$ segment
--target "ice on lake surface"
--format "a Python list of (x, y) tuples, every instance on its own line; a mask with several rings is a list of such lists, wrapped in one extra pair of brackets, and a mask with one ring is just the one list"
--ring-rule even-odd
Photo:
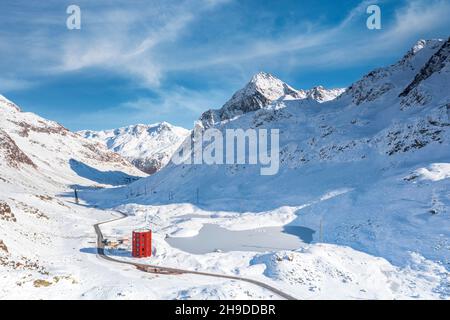
[(262, 252), (278, 250), (293, 250), (298, 249), (306, 243), (312, 242), (315, 231), (306, 227), (296, 226), (270, 227), (248, 230), (238, 231), (234, 231), (226, 229), (214, 224), (205, 224), (198, 234), (194, 237), (168, 238), (166, 240), (171, 246), (190, 253), (197, 254), (203, 254), (219, 250), (224, 252), (235, 251), (253, 251)]

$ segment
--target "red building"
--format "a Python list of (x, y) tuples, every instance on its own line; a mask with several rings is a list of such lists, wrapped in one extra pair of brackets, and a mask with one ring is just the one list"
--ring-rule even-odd
[(146, 257), (150, 257), (152, 252), (151, 240), (152, 234), (151, 230), (135, 230), (137, 231), (133, 231), (132, 240), (132, 256), (141, 258)]

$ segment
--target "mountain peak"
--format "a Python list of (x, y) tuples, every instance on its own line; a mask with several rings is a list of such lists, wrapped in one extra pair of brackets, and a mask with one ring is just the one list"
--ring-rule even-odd
[(321, 86), (317, 86), (307, 91), (307, 97), (316, 101), (320, 103), (325, 102), (332, 100), (336, 98), (340, 95), (346, 90), (345, 88), (327, 89), (325, 87)]
[(164, 121), (157, 123), (151, 126), (154, 126), (160, 130), (171, 130), (175, 127), (173, 125), (165, 121)]
[(434, 47), (442, 45), (443, 39), (421, 39), (416, 42), (416, 43), (411, 49), (410, 51), (415, 54), (416, 53), (426, 47)]
[(368, 73), (361, 79), (351, 85), (347, 91), (346, 96), (350, 96), (354, 104), (358, 105), (364, 102), (373, 101), (386, 94), (393, 91), (399, 94), (408, 86), (418, 73), (444, 44), (444, 40), (438, 39), (425, 40), (421, 39), (415, 43), (413, 47), (405, 54), (401, 60), (387, 67), (378, 68)]
[(254, 82), (259, 80), (260, 79), (270, 78), (274, 78), (274, 76), (272, 74), (262, 71), (259, 72), (253, 75), (252, 80)]
[(147, 130), (148, 133), (153, 134), (158, 134), (158, 135), (163, 133), (172, 134), (183, 136), (187, 134), (188, 130), (184, 128), (175, 126), (168, 122), (164, 121), (161, 122), (148, 125), (144, 125), (144, 126)]
[(265, 72), (262, 71), (257, 73), (251, 78), (250, 83), (259, 84), (263, 84), (275, 82), (282, 82), (282, 81), (272, 75), (272, 74)]
[(244, 95), (247, 96), (253, 96), (257, 92), (267, 99), (273, 101), (287, 95), (297, 96), (298, 92), (284, 82), (269, 73), (263, 72), (259, 72), (253, 76), (248, 84), (242, 89), (237, 92), (229, 102), (235, 103), (237, 99), (241, 99)]
[(218, 122), (232, 119), (243, 114), (261, 109), (267, 106), (273, 102), (287, 97), (296, 98), (305, 98), (304, 92), (297, 91), (279, 79), (268, 73), (264, 72), (259, 72), (252, 77), (245, 87), (239, 90), (233, 95), (231, 99), (224, 104), (220, 110), (210, 110), (204, 113), (200, 119), (206, 128), (211, 126)]
[(165, 121), (149, 124), (135, 124), (122, 127), (116, 129), (104, 130), (100, 131), (88, 130), (84, 130), (77, 132), (86, 138), (94, 138), (105, 133), (112, 134), (118, 136), (124, 134), (132, 134), (138, 136), (144, 134), (154, 134), (156, 135), (166, 131), (183, 132), (187, 131), (186, 129), (179, 127), (173, 125)]
[[(419, 86), (419, 84), (430, 77), (435, 73), (437, 73), (447, 66), (450, 61), (450, 38), (442, 44), (440, 48), (427, 62), (416, 75), (414, 79), (405, 89), (400, 95), (402, 97), (406, 96), (417, 87)], [(415, 94), (416, 98), (412, 100), (417, 100), (419, 94), (417, 91)]]
[[(432, 39), (424, 40), (426, 39), (422, 39), (418, 40), (399, 62), (400, 65), (404, 65), (410, 63), (416, 58), (418, 54), (425, 50), (435, 51), (443, 44), (444, 40), (440, 39)], [(422, 61), (421, 61), (417, 64), (421, 64), (424, 62)]]
[(151, 174), (157, 171), (166, 165), (169, 161), (172, 154), (184, 140), (188, 135), (190, 131), (181, 127), (178, 127), (164, 121), (159, 123), (149, 124), (136, 124), (121, 128), (102, 131), (81, 131), (77, 133), (83, 137), (100, 143), (109, 149), (120, 154), (142, 171)]
[(310, 90), (297, 90), (287, 84), (269, 73), (263, 72), (257, 72), (251, 79), (244, 88), (240, 89), (233, 95), (231, 99), (224, 104), (221, 109), (215, 109), (209, 110), (202, 114), (200, 120), (205, 128), (210, 127), (219, 122), (232, 119), (240, 116), (246, 113), (265, 108), (274, 102), (282, 100), (309, 99), (317, 101), (319, 103), (326, 102), (334, 99), (346, 90), (341, 88), (335, 89), (327, 89), (322, 86), (317, 86)]

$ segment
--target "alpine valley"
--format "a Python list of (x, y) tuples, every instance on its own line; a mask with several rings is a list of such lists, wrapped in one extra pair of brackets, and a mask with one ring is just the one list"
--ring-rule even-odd
[[(191, 131), (164, 123), (134, 126), (101, 132), (87, 131), (73, 133), (56, 123), (22, 111), (11, 101), (0, 97), (0, 299), (91, 299), (280, 299), (287, 296), (299, 299), (450, 299), (450, 40), (419, 40), (396, 64), (371, 71), (346, 89), (327, 89), (320, 86), (307, 90), (297, 90), (268, 73), (258, 73), (220, 108), (204, 112), (196, 123), (197, 129), (280, 129), (280, 170), (275, 176), (261, 176), (259, 165), (197, 165), (175, 164), (169, 160), (184, 140), (195, 139)], [(149, 226), (153, 233), (153, 252), (150, 258), (138, 259), (131, 257), (129, 240), (132, 230)], [(146, 264), (169, 269), (167, 274), (147, 272), (117, 261)], [(101, 230), (106, 247), (105, 254), (115, 261), (102, 258), (95, 226)], [(79, 204), (75, 202), (73, 188), (78, 190)]]

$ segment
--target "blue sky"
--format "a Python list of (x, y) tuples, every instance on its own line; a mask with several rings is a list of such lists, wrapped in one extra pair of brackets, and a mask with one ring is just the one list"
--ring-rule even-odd
[[(189, 128), (202, 112), (210, 108), (218, 108), (259, 70), (269, 72), (296, 88), (308, 89), (316, 85), (331, 87), (346, 87), (372, 69), (395, 62), (420, 38), (448, 38), (450, 28), (450, 0), (363, 1), (359, 0), (276, 0), (192, 0), (188, 1), (86, 0), (50, 0), (44, 1), (2, 0), (0, 4), (0, 93), (17, 103), (26, 111), (31, 111), (58, 122), (73, 130), (113, 128), (130, 124), (166, 121)], [(366, 8), (371, 4), (378, 4), (382, 11), (382, 30), (370, 30), (366, 28)], [(67, 30), (66, 25), (66, 9), (72, 3), (82, 8), (82, 30)]]

